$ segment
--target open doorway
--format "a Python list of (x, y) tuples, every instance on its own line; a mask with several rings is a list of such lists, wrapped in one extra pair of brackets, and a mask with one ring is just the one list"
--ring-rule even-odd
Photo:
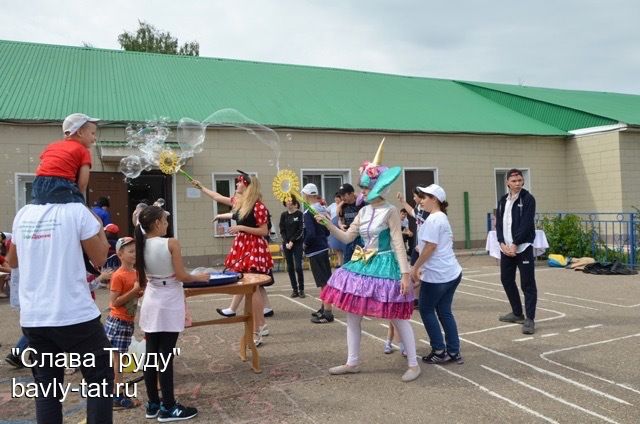
[[(164, 174), (156, 170), (142, 173), (139, 177), (127, 182), (121, 172), (91, 172), (87, 193), (87, 202), (90, 207), (101, 197), (106, 197), (110, 204), (109, 210), (112, 220), (120, 229), (120, 236), (133, 235), (134, 229), (131, 219), (132, 214), (137, 204), (145, 200), (150, 205), (159, 198), (163, 198), (165, 202), (164, 208), (168, 211), (173, 211), (172, 176)], [(167, 236), (172, 238), (174, 233), (173, 220), (169, 219), (169, 226), (167, 230)]]
[[(173, 212), (172, 180), (172, 176), (164, 174), (158, 170), (144, 172), (138, 177), (128, 182), (128, 216), (131, 217), (134, 210), (137, 204), (143, 202), (149, 204), (153, 204), (157, 199), (161, 198), (165, 200), (164, 209), (170, 212)], [(174, 233), (173, 223), (173, 219), (168, 218), (169, 225), (167, 229), (167, 237), (173, 237)], [(133, 224), (130, 218), (129, 222), (130, 233), (133, 234)]]

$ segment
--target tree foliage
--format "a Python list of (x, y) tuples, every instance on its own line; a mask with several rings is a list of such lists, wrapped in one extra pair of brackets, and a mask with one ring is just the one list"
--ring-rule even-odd
[(187, 42), (179, 46), (177, 38), (172, 36), (169, 32), (163, 32), (152, 25), (146, 22), (138, 20), (139, 27), (135, 33), (126, 31), (118, 36), (118, 42), (124, 50), (129, 51), (151, 52), (155, 53), (179, 55), (199, 56), (199, 44), (197, 41)]

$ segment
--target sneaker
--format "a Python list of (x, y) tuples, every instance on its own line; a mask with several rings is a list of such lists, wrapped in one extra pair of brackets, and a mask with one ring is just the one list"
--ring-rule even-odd
[(406, 372), (402, 375), (401, 380), (404, 382), (408, 382), (412, 381), (416, 379), (420, 376), (421, 372), (421, 370), (419, 366), (414, 366), (416, 367), (412, 367), (408, 368)]
[(293, 291), (290, 296), (292, 298), (297, 298), (299, 297), (299, 293), (297, 291)]
[(306, 295), (304, 291), (300, 291), (299, 296), (301, 298), (306, 298)]
[(448, 361), (450, 362), (454, 362), (460, 365), (464, 364), (464, 360), (460, 353), (459, 352), (455, 354), (447, 353), (447, 354), (449, 358)]
[(269, 334), (269, 328), (268, 330), (267, 325), (265, 322), (265, 324), (259, 327), (258, 328), (258, 333), (262, 336), (268, 336)]
[(516, 315), (512, 312), (508, 313), (499, 317), (499, 321), (503, 322), (518, 323), (522, 324), (524, 321), (524, 316), (522, 315)]
[(387, 340), (384, 345), (384, 350), (382, 351), (386, 354), (390, 354), (393, 352), (393, 348), (392, 344), (390, 340)]
[(150, 419), (157, 418), (159, 414), (161, 407), (159, 403), (149, 402), (147, 402), (146, 407), (146, 409), (145, 418)]
[(318, 317), (322, 315), (324, 311), (324, 307), (321, 307), (318, 311), (311, 313), (311, 316), (316, 317)]
[(522, 333), (524, 334), (531, 335), (535, 333), (535, 325), (534, 320), (528, 318), (524, 320), (524, 323), (522, 329)]
[(163, 405), (160, 409), (157, 420), (160, 422), (168, 422), (186, 420), (190, 419), (196, 416), (198, 412), (196, 408), (186, 407), (177, 403), (170, 409), (165, 409)]
[(422, 359), (423, 362), (431, 364), (436, 364), (443, 363), (448, 361), (448, 357), (445, 351), (443, 350), (439, 353), (432, 349), (432, 350), (427, 356), (423, 356)]
[(275, 314), (274, 313), (273, 309), (265, 308), (264, 307), (263, 312), (264, 317), (271, 317)]
[(224, 309), (218, 308), (216, 308), (216, 311), (221, 315), (227, 317), (232, 317), (236, 316), (236, 313), (232, 310), (229, 308)]
[(315, 316), (311, 318), (311, 322), (314, 323), (329, 323), (334, 321), (334, 317), (332, 313), (332, 312), (324, 310), (319, 316)]
[(263, 343), (262, 335), (259, 333), (253, 333), (254, 341), (255, 346), (258, 347), (262, 345)]
[(345, 365), (341, 365), (339, 366), (333, 367), (329, 369), (329, 373), (332, 375), (337, 375), (352, 374), (359, 373), (360, 369), (358, 365), (353, 366)]
[(25, 368), (24, 367), (24, 365), (19, 355), (14, 355), (13, 353), (9, 353), (5, 358), (5, 361), (9, 364), (17, 369)]

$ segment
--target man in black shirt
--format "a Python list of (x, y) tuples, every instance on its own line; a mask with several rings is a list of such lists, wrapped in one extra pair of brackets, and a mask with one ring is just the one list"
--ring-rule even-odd
[[(342, 198), (343, 202), (341, 206), (338, 210), (339, 223), (341, 228), (346, 231), (354, 220), (360, 210), (365, 204), (356, 205), (356, 198), (355, 191), (352, 185), (348, 183), (344, 183), (340, 187), (338, 192)], [(350, 260), (356, 245), (362, 246), (362, 242), (360, 237), (357, 237), (354, 241), (346, 245), (344, 251), (344, 261), (346, 262)]]

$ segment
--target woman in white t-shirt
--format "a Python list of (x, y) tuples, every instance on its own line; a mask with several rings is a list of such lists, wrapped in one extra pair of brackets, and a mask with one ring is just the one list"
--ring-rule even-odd
[[(427, 187), (418, 187), (419, 191), (420, 206), (430, 214), (418, 232), (418, 248), (420, 253), (412, 270), (411, 275), (414, 282), (421, 281), (419, 304), (420, 313), (426, 330), (430, 338), (431, 352), (422, 358), (424, 362), (433, 364), (450, 362), (463, 363), (463, 359), (460, 353), (460, 344), (456, 322), (452, 310), (452, 304), (454, 293), (462, 278), (462, 269), (457, 260), (453, 251), (453, 235), (446, 211), (447, 205), (445, 192), (439, 185), (433, 184)], [(443, 340), (442, 329), (445, 335)]]

